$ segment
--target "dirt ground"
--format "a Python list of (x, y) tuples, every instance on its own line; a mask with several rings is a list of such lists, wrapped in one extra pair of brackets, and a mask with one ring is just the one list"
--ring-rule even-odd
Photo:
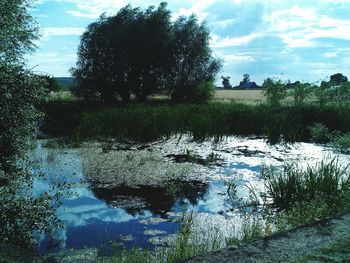
[[(230, 262), (241, 263), (252, 262), (256, 263), (279, 262), (295, 262), (296, 258), (300, 257), (329, 246), (340, 240), (346, 245), (350, 246), (350, 213), (331, 220), (325, 221), (302, 227), (284, 233), (272, 235), (268, 240), (258, 240), (227, 248), (202, 255), (184, 262), (191, 263), (219, 263)], [(335, 259), (330, 262), (350, 262), (350, 254), (349, 259), (338, 261)]]

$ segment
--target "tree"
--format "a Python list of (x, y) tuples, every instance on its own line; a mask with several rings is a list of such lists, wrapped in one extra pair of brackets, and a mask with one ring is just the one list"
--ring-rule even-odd
[(44, 232), (50, 232), (50, 227), (57, 219), (51, 208), (50, 194), (34, 195), (31, 188), (34, 180), (29, 162), (26, 155), (30, 142), (35, 136), (38, 120), (41, 114), (36, 108), (43, 94), (43, 86), (40, 78), (26, 69), (23, 57), (25, 53), (34, 49), (33, 41), (37, 39), (38, 27), (27, 11), (32, 2), (28, 0), (0, 1), (0, 227), (0, 242), (7, 242), (25, 247), (31, 246), (35, 241), (33, 231)]
[(38, 27), (34, 19), (27, 13), (27, 9), (31, 6), (33, 0), (13, 0), (11, 1), (0, 1), (0, 59), (1, 63), (17, 63), (21, 60), (23, 61), (22, 55), (29, 51), (33, 51), (35, 47), (34, 40), (38, 39)]
[(308, 83), (302, 83), (298, 81), (294, 83), (289, 85), (288, 88), (293, 88), (291, 92), (291, 94), (294, 98), (294, 102), (295, 106), (299, 106), (303, 105), (306, 99), (311, 96), (313, 89), (314, 91), (314, 87), (312, 84)]
[(41, 77), (43, 81), (44, 87), (49, 91), (54, 92), (58, 92), (60, 89), (60, 85), (57, 80), (53, 77), (48, 75), (41, 76)]
[(193, 14), (189, 17), (179, 17), (175, 22), (173, 26), (174, 35), (174, 39), (172, 42), (172, 50), (171, 54), (173, 58), (171, 67), (171, 71), (167, 82), (171, 90), (172, 99), (175, 101), (185, 101), (189, 102), (197, 100), (193, 95), (194, 88), (204, 82), (213, 82), (217, 73), (221, 67), (221, 61), (212, 57), (212, 51), (209, 44), (210, 36), (209, 30), (204, 23), (199, 23), (197, 19)]
[(348, 103), (350, 99), (350, 82), (349, 82), (347, 77), (340, 73), (337, 73), (330, 76), (330, 80), (328, 81), (322, 81), (319, 88), (317, 89), (315, 93), (317, 97), (320, 104), (320, 105), (324, 105), (330, 102), (344, 103)]
[(268, 104), (273, 107), (277, 107), (280, 105), (280, 101), (286, 97), (287, 96), (287, 92), (285, 84), (280, 80), (272, 79), (273, 78), (269, 78), (265, 80), (264, 81), (262, 85), (263, 91), (264, 96), (266, 96)]
[(248, 82), (250, 82), (250, 75), (246, 73), (243, 75), (243, 80), (241, 81), (239, 86), (241, 86)]
[(230, 77), (228, 76), (224, 77), (226, 76), (221, 76), (223, 88), (226, 89), (232, 89), (232, 85), (230, 83)]
[(143, 101), (150, 95), (165, 89), (169, 90), (175, 100), (192, 100), (195, 87), (204, 82), (213, 81), (220, 66), (220, 62), (212, 58), (209, 46), (209, 33), (204, 24), (199, 24), (194, 16), (178, 18), (175, 22), (171, 22), (171, 16), (166, 3), (161, 3), (158, 8), (150, 7), (144, 11), (139, 8), (133, 8), (129, 5), (121, 9), (115, 16), (107, 17), (103, 15), (95, 22), (89, 25), (88, 29), (82, 36), (78, 52), (78, 60), (76, 68), (71, 71), (77, 82), (76, 94), (86, 98), (99, 98), (108, 103), (112, 103), (116, 96), (120, 96), (124, 101), (128, 101), (133, 93), (138, 100)]
[(339, 85), (344, 84), (348, 82), (348, 78), (341, 73), (337, 73), (330, 76), (330, 83), (333, 85)]
[(130, 100), (130, 95), (133, 94), (140, 100), (145, 100), (147, 96), (158, 90), (163, 84), (166, 70), (170, 57), (168, 53), (171, 34), (170, 12), (166, 8), (166, 3), (161, 3), (157, 9), (150, 7), (144, 11), (138, 8), (133, 8), (129, 5), (121, 9), (116, 16), (106, 18), (103, 14), (98, 21), (89, 25), (88, 30), (83, 34), (79, 48), (77, 67), (71, 71), (77, 82), (78, 94), (85, 96), (87, 98), (95, 95), (99, 92), (103, 101), (111, 103), (116, 94), (120, 96), (126, 101)]

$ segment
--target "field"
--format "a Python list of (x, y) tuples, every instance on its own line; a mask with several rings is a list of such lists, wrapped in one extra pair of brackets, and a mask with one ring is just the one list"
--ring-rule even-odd
[(262, 90), (216, 90), (215, 93), (215, 99), (222, 101), (228, 100), (229, 101), (236, 100), (234, 101), (245, 102), (261, 102), (265, 101), (265, 98), (262, 93)]

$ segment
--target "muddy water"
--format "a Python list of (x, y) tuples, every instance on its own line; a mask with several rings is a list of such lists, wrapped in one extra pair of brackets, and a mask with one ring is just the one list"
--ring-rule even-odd
[[(105, 142), (84, 143), (78, 148), (52, 146), (52, 141), (43, 140), (38, 142), (32, 158), (39, 161), (41, 169), (48, 175), (49, 180), (44, 182), (39, 180), (35, 182), (35, 191), (47, 190), (52, 185), (62, 182), (69, 182), (71, 186), (65, 190), (62, 206), (57, 210), (58, 216), (64, 223), (64, 228), (57, 231), (56, 238), (60, 241), (56, 247), (48, 246), (49, 242), (46, 237), (41, 238), (39, 249), (41, 253), (51, 252), (66, 248), (97, 248), (101, 253), (108, 252), (111, 247), (111, 241), (118, 246), (128, 248), (137, 247), (150, 248), (167, 245), (179, 229), (179, 221), (184, 213), (193, 213), (193, 229), (199, 233), (209, 233), (206, 237), (201, 236), (199, 241), (203, 242), (213, 234), (228, 238), (234, 231), (238, 231), (243, 219), (237, 207), (249, 200), (250, 188), (257, 192), (265, 190), (260, 175), (261, 170), (264, 165), (282, 166), (285, 162), (295, 162), (302, 166), (315, 164), (321, 160), (336, 156), (332, 149), (318, 145), (306, 143), (287, 145), (282, 144), (271, 146), (264, 139), (230, 137), (220, 142), (210, 141), (194, 142), (186, 136), (157, 141), (146, 145), (123, 143)], [(236, 186), (236, 196), (230, 195), (228, 189), (233, 180)], [(343, 163), (349, 163), (350, 157), (345, 155), (338, 155), (339, 161)]]

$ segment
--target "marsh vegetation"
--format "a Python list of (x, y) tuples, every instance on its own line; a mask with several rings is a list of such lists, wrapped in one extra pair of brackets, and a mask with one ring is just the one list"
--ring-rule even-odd
[[(262, 85), (262, 91), (248, 91), (248, 102), (224, 101), (213, 101), (214, 87), (213, 83), (222, 63), (212, 55), (208, 27), (193, 15), (172, 20), (166, 3), (144, 9), (125, 6), (113, 17), (102, 16), (88, 27), (81, 39), (76, 67), (71, 71), (76, 79), (71, 91), (60, 89), (51, 76), (33, 74), (25, 65), (23, 55), (33, 49), (38, 36), (38, 27), (27, 11), (32, 1), (0, 2), (1, 16), (9, 27), (0, 27), (0, 34), (9, 38), (0, 38), (0, 151), (0, 261), (23, 261), (23, 257), (14, 254), (25, 254), (28, 260), (44, 261), (83, 260), (102, 262), (177, 262), (202, 253), (262, 237), (268, 239), (273, 233), (331, 217), (350, 210), (350, 177), (348, 165), (350, 161), (350, 84), (347, 78), (339, 73), (318, 84), (296, 82), (286, 83), (277, 79), (267, 78)], [(242, 85), (249, 80), (249, 75), (245, 74)]]

